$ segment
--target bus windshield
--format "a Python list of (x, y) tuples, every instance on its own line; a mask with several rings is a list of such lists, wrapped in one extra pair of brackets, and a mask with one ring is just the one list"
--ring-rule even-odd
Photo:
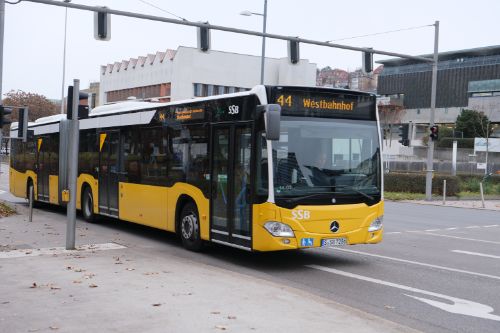
[(309, 200), (317, 193), (319, 200), (327, 194), (330, 205), (333, 197), (350, 198), (349, 202), (354, 202), (379, 201), (381, 192), (380, 175), (380, 151), (377, 127), (376, 121), (364, 120), (334, 119), (284, 116), (281, 121), (281, 131), (280, 140), (272, 142), (272, 149), (274, 188), (274, 195), (277, 201), (284, 198), (297, 198), (296, 203), (302, 203), (301, 198)]

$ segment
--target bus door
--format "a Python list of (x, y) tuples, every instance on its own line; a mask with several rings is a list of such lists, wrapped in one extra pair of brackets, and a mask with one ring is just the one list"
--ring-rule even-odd
[(49, 187), (50, 163), (50, 136), (41, 136), (37, 138), (37, 171), (36, 169), (37, 177), (37, 200), (49, 202)]
[(212, 129), (212, 148), (211, 203), (211, 240), (218, 243), (229, 244), (241, 248), (252, 249), (251, 236), (250, 171), (251, 159), (251, 124), (234, 124), (232, 125), (214, 125)]
[(98, 199), (99, 209), (99, 213), (105, 215), (118, 216), (118, 194), (119, 178), (122, 173), (120, 167), (120, 132), (116, 130), (114, 131), (105, 131), (99, 133), (99, 159), (98, 190), (99, 194)]

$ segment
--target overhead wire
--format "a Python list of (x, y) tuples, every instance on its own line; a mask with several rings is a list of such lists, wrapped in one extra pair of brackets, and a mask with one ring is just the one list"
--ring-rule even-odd
[(184, 21), (188, 21), (187, 19), (175, 14), (164, 9), (156, 5), (144, 0), (137, 0), (139, 1), (154, 8), (166, 13), (180, 19)]
[(434, 26), (434, 24), (430, 24), (430, 25), (417, 26), (413, 27), (404, 28), (393, 30), (381, 32), (374, 33), (370, 34), (360, 35), (350, 37), (346, 37), (338, 39), (330, 40), (326, 41), (326, 43), (330, 43), (333, 42), (346, 40), (360, 38), (373, 36), (398, 32), (403, 31), (420, 29), (422, 28)]

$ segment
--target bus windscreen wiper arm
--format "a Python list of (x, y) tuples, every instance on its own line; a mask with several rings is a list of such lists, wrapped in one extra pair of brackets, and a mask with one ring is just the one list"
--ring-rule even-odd
[(354, 188), (353, 186), (347, 185), (338, 185), (334, 187), (337, 188), (339, 188), (352, 190), (353, 191), (369, 199), (370, 200), (374, 200), (374, 197), (371, 196), (359, 190)]

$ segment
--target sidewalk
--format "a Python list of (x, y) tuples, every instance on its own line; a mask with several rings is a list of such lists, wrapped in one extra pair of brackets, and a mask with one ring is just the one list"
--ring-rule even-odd
[(40, 209), (35, 211), (34, 222), (27, 222), (27, 209), (23, 204), (15, 207), (20, 214), (0, 219), (0, 326), (2, 332), (218, 332), (318, 332), (325, 331), (348, 332), (416, 332), (413, 330), (300, 290), (233, 272), (193, 262), (167, 250), (168, 245), (155, 239), (141, 238), (134, 243), (135, 236), (127, 235), (122, 230), (77, 221), (77, 245), (88, 244), (79, 251), (65, 251), (60, 248), (65, 242), (65, 215)]
[(422, 200), (401, 200), (397, 202), (403, 202), (420, 204), (441, 206), (446, 207), (471, 208), (475, 209), (492, 210), (500, 211), (500, 200), (484, 200), (484, 208), (481, 200), (469, 200), (466, 199), (462, 200), (447, 200), (443, 205), (443, 200), (434, 200), (430, 201)]

